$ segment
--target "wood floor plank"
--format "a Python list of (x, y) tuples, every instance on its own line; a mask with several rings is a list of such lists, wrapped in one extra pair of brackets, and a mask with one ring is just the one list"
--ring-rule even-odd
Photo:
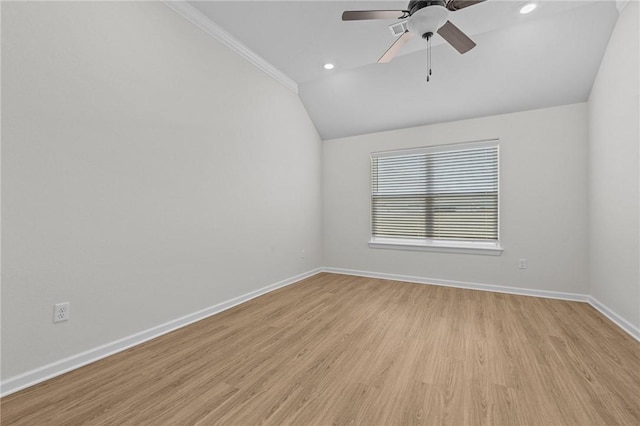
[(2, 425), (202, 425), (219, 424), (324, 425), (328, 424), (387, 425), (561, 425), (640, 424), (640, 345), (588, 304), (324, 273), (262, 296), (191, 325), (2, 399), (0, 418)]

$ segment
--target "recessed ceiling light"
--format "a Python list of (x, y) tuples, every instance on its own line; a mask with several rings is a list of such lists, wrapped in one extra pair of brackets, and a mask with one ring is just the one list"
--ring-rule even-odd
[(333, 69), (334, 68), (334, 64), (330, 63), (326, 63), (325, 65), (324, 63), (324, 69), (329, 70)]
[(520, 9), (520, 13), (523, 14), (527, 14), (531, 12), (536, 9), (537, 5), (534, 3), (528, 3)]

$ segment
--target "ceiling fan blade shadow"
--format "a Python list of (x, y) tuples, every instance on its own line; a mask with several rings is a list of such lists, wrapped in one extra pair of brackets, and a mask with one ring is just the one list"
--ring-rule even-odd
[(482, 2), (486, 0), (451, 0), (447, 3), (446, 7), (448, 10), (453, 11), (459, 10)]
[(398, 19), (406, 16), (409, 12), (402, 10), (362, 10), (358, 11), (344, 11), (342, 15), (342, 21), (360, 20), (383, 19)]
[(410, 31), (406, 31), (401, 35), (400, 35), (381, 57), (378, 59), (378, 63), (387, 63), (391, 61), (408, 41), (413, 37), (413, 33), (409, 32)]
[(436, 32), (441, 36), (453, 47), (459, 52), (463, 54), (475, 47), (476, 43), (472, 40), (450, 21), (448, 21)]

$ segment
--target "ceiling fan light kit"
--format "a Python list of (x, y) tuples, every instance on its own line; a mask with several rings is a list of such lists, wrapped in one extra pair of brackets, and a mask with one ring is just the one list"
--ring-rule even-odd
[[(407, 10), (379, 10), (345, 11), (342, 16), (342, 21), (378, 19), (406, 19), (406, 29), (394, 42), (391, 46), (380, 58), (377, 62), (384, 63), (391, 61), (402, 48), (414, 35), (418, 35), (427, 41), (427, 65), (428, 69), (427, 82), (431, 73), (430, 58), (431, 42), (432, 36), (437, 33), (461, 54), (465, 53), (477, 45), (448, 19), (449, 13), (464, 8), (483, 2), (485, 0), (433, 0), (421, 1), (413, 0), (408, 3)], [(404, 29), (404, 21), (390, 26), (392, 33), (397, 34), (401, 28)]]
[(442, 5), (436, 4), (428, 7), (424, 7), (411, 14), (408, 20), (408, 30), (413, 33), (419, 35), (423, 38), (427, 38), (427, 33), (435, 34), (444, 24), (448, 19), (448, 11), (444, 5), (444, 1), (441, 1)]

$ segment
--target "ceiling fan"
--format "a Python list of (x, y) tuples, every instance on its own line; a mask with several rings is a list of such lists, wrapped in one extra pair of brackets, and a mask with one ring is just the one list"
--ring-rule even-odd
[(485, 0), (435, 0), (419, 1), (413, 0), (408, 3), (407, 10), (374, 10), (344, 11), (342, 17), (343, 21), (379, 19), (399, 19), (406, 20), (405, 30), (378, 60), (379, 64), (391, 61), (406, 43), (415, 35), (419, 35), (429, 43), (436, 32), (459, 52), (463, 54), (475, 47), (475, 43), (448, 19), (449, 12), (459, 10), (482, 2)]

